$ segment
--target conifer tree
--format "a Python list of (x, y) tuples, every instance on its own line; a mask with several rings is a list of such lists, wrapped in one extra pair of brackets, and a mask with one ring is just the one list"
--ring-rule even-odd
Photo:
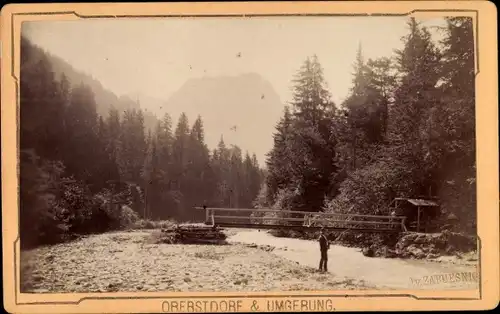
[[(210, 164), (209, 153), (208, 149), (204, 141), (204, 130), (201, 116), (198, 116), (193, 125), (190, 132), (187, 150), (189, 165), (186, 172), (186, 180), (189, 182), (187, 187), (185, 193), (190, 202), (191, 207), (203, 205), (210, 196), (210, 189), (206, 184), (205, 177), (208, 173)], [(203, 217), (204, 213), (200, 212), (194, 212), (191, 216), (195, 218)]]
[(162, 214), (161, 212), (162, 208), (159, 182), (160, 180), (159, 164), (158, 160), (156, 139), (152, 136), (148, 136), (149, 140), (149, 148), (145, 160), (143, 171), (143, 175), (145, 190), (145, 218), (154, 219), (162, 218)]
[(121, 125), (120, 144), (118, 163), (120, 168), (120, 174), (123, 181), (138, 184), (142, 183), (141, 174), (144, 164), (144, 160), (146, 153), (146, 141), (144, 131), (144, 122), (142, 112), (135, 109), (129, 109), (124, 112), (123, 121)]
[(83, 84), (72, 88), (70, 102), (66, 116), (67, 136), (72, 139), (68, 146), (68, 156), (66, 159), (66, 165), (69, 172), (74, 174), (76, 178), (82, 180), (90, 185), (101, 186), (98, 170), (96, 162), (99, 151), (88, 147), (99, 147), (99, 140), (97, 135), (98, 129), (98, 118), (96, 110), (96, 105), (93, 93), (91, 89)]
[(274, 143), (272, 150), (268, 153), (266, 163), (269, 172), (266, 180), (267, 188), (266, 190), (268, 194), (267, 198), (270, 203), (274, 203), (274, 198), (278, 191), (285, 188), (291, 184), (292, 176), (290, 167), (291, 165), (290, 160), (292, 152), (288, 149), (288, 141), (290, 136), (292, 123), (292, 117), (288, 106), (285, 106), (283, 116), (276, 126), (276, 131), (273, 135)]
[(443, 210), (456, 215), (463, 229), (475, 234), (476, 229), (476, 196), (475, 137), (475, 62), (473, 26), (472, 18), (464, 17), (453, 17), (446, 19), (445, 37), (442, 43), (444, 47), (441, 74), (441, 83), (439, 87), (443, 101), (446, 105), (436, 108), (434, 125), (433, 150), (439, 149), (442, 153), (440, 158), (438, 175), (441, 180), (438, 187), (437, 194), (442, 201)]
[(295, 80), (293, 101), (291, 102), (293, 111), (293, 119), (290, 138), (287, 144), (292, 153), (290, 158), (291, 162), (290, 168), (292, 173), (292, 188), (298, 196), (294, 202), (297, 209), (316, 211), (321, 210), (325, 196), (334, 193), (335, 188), (331, 186), (331, 178), (337, 171), (335, 145), (336, 147), (336, 138), (334, 125), (336, 109), (335, 105), (331, 100), (323, 75), (323, 71), (316, 56), (307, 59), (297, 74)]
[(401, 74), (401, 83), (395, 92), (395, 103), (389, 112), (391, 121), (389, 127), (391, 144), (398, 148), (395, 152), (398, 159), (405, 162), (412, 175), (407, 179), (413, 182), (411, 190), (407, 193), (426, 196), (435, 184), (435, 167), (439, 152), (430, 148), (432, 144), (432, 123), (434, 110), (442, 105), (436, 85), (441, 77), (439, 72), (441, 55), (431, 40), (430, 34), (425, 28), (420, 26), (415, 19), (411, 18), (408, 24), (410, 32), (404, 39), (404, 49), (396, 51), (399, 70)]

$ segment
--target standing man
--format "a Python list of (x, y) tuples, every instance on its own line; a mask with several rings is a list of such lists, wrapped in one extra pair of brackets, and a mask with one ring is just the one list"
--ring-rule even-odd
[(324, 233), (324, 228), (321, 228), (320, 233), (319, 239), (318, 239), (320, 246), (321, 257), (319, 266), (319, 270), (322, 271), (326, 272), (327, 270), (328, 255), (327, 252), (329, 248), (330, 244)]

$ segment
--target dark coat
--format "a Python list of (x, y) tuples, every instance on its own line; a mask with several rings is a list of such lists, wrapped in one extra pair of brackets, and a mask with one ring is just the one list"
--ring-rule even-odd
[(329, 248), (329, 242), (325, 235), (321, 235), (318, 240), (320, 245), (320, 250), (323, 251), (327, 251)]

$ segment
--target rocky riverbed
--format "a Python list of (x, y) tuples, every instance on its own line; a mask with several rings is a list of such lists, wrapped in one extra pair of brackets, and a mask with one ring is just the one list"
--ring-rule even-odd
[(330, 273), (318, 273), (315, 268), (301, 265), (297, 262), (273, 254), (271, 245), (267, 247), (241, 244), (221, 245), (191, 245), (155, 243), (158, 231), (131, 231), (92, 235), (72, 242), (38, 248), (21, 252), (21, 292), (26, 293), (114, 292), (153, 291), (190, 291), (194, 292), (231, 291), (343, 290), (371, 288), (360, 282)]

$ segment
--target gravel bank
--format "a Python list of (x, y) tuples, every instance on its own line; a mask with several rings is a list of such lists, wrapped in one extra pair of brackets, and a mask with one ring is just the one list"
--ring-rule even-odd
[(89, 236), (73, 242), (44, 247), (21, 252), (21, 292), (26, 293), (102, 292), (171, 291), (213, 292), (218, 291), (266, 291), (362, 289), (370, 288), (361, 283), (328, 273), (319, 273), (313, 268), (306, 267), (260, 248), (237, 244), (220, 246), (208, 245), (184, 245), (154, 244), (155, 231), (132, 231), (111, 233)]

